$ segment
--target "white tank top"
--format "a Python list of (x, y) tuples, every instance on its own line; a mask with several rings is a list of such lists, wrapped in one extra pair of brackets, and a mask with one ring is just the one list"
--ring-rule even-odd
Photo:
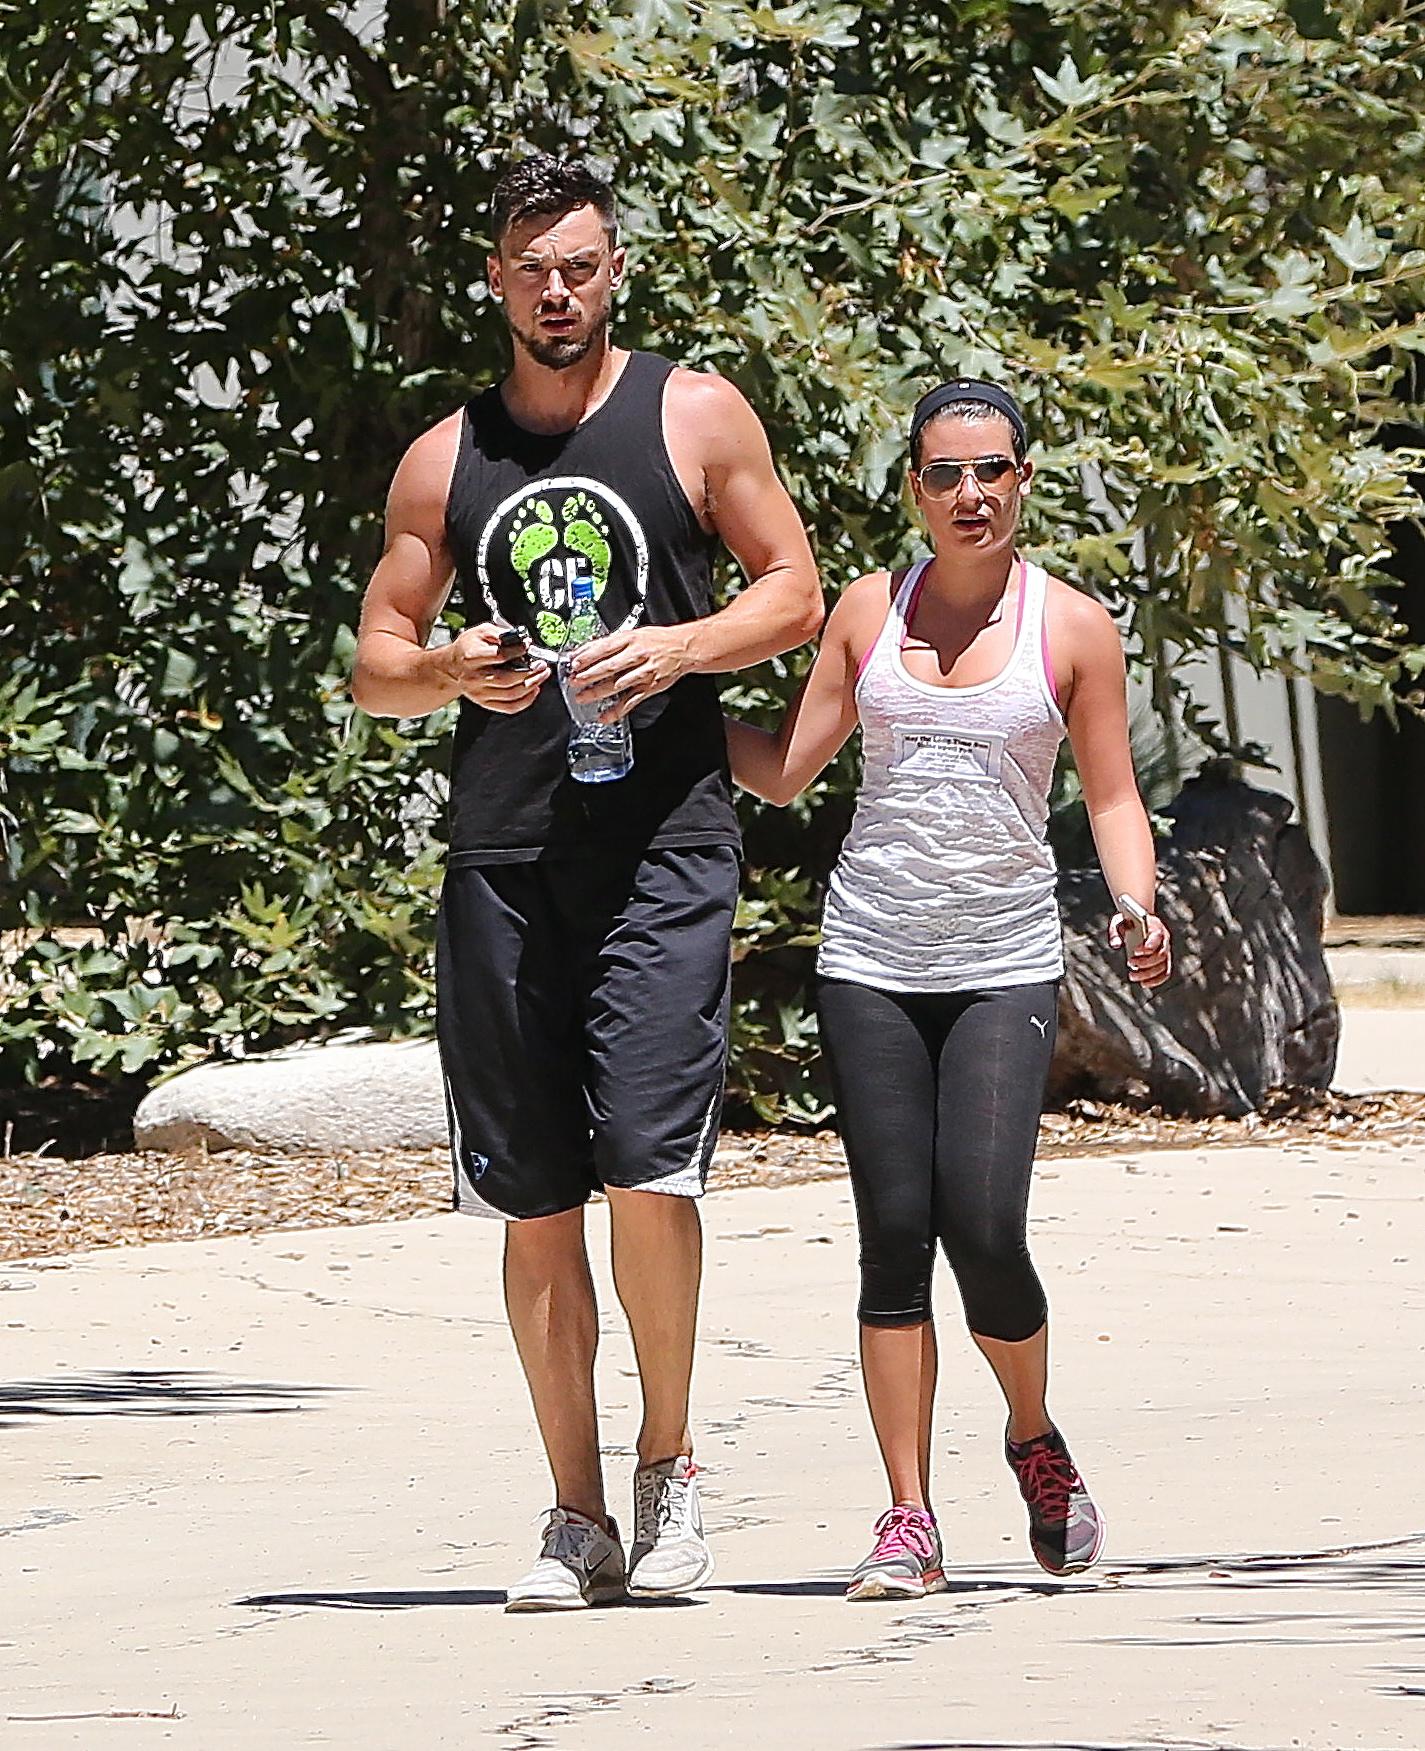
[(901, 652), (929, 560), (911, 566), (862, 665), (854, 693), (862, 728), (863, 778), (855, 815), (829, 884), (817, 970), (824, 976), (899, 991), (966, 991), (1036, 983), (1061, 977), (1064, 966), (1053, 854), (1046, 840), (1047, 800), (1065, 724), (1055, 699), (1045, 631), (1046, 573), (1021, 559), (1018, 622), (1012, 654), (998, 677), (973, 686), (945, 687), (922, 681), (907, 671)]

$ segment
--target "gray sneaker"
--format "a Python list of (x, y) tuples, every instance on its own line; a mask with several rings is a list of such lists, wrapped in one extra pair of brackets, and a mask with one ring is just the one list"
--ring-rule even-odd
[(917, 1599), (947, 1589), (940, 1535), (933, 1516), (928, 1511), (906, 1504), (896, 1504), (875, 1523), (876, 1541), (870, 1553), (853, 1572), (846, 1594), (848, 1601)]
[(1081, 1572), (1097, 1561), (1102, 1551), (1105, 1533), (1104, 1519), (1089, 1494), (1061, 1434), (1053, 1428), (1044, 1435), (1019, 1445), (1006, 1439), (1006, 1459), (1016, 1476), (1022, 1496), (1029, 1510), (1031, 1550), (1042, 1568), (1056, 1576)]
[(711, 1578), (715, 1561), (705, 1540), (697, 1486), (697, 1468), (689, 1457), (680, 1456), (636, 1470), (634, 1482), (635, 1528), (629, 1570), (629, 1587), (633, 1593), (658, 1595), (679, 1594), (693, 1590)]
[(554, 1508), (546, 1524), (540, 1555), (531, 1571), (507, 1590), (506, 1612), (558, 1611), (618, 1602), (626, 1596), (625, 1560), (616, 1525), (611, 1519), (609, 1533), (585, 1515), (569, 1509)]

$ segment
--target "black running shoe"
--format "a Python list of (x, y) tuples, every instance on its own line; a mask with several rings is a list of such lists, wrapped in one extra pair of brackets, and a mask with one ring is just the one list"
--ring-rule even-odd
[(1031, 1550), (1042, 1568), (1056, 1576), (1080, 1572), (1093, 1564), (1101, 1554), (1105, 1531), (1103, 1518), (1086, 1489), (1064, 1441), (1056, 1428), (1024, 1444), (1006, 1441), (1006, 1456), (1029, 1510)]

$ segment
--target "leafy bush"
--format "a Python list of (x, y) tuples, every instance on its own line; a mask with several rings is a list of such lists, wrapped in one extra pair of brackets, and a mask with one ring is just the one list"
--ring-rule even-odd
[[(1226, 0), (1135, 8), (1083, 0), (978, 0), (971, 6), (620, 0), (596, 14), (565, 3), (443, 9), (431, 0), (356, 8), (38, 3), (0, 10), (0, 115), (19, 174), (0, 193), (6, 272), (0, 283), (0, 588), (4, 979), (0, 1067), (32, 1079), (77, 1064), (113, 1076), (358, 1024), (399, 1031), (428, 1027), (444, 725), (373, 723), (352, 710), (343, 685), (359, 593), (378, 549), (380, 504), (396, 458), (413, 435), (503, 368), (499, 323), (482, 289), (484, 204), (500, 163), (519, 145), (587, 149), (615, 172), (636, 254), (620, 336), (736, 378), (764, 416), (831, 588), (916, 546), (900, 483), (904, 413), (928, 379), (982, 370), (1019, 383), (1041, 442), (1029, 545), (1120, 610), (1161, 706), (1183, 650), (1223, 643), (1257, 666), (1291, 666), (1371, 709), (1414, 699), (1424, 658), (1396, 622), (1382, 565), (1391, 521), (1418, 509), (1382, 422), (1417, 418), (1401, 373), (1424, 348), (1425, 141), (1409, 8), (1354, 0)], [(793, 811), (746, 810), (751, 877), (740, 921), (735, 1090), (768, 1113), (816, 1110), (804, 982), (821, 880), (845, 821), (853, 774), (848, 754)], [(738, 678), (729, 696), (754, 714), (775, 712), (807, 659), (803, 652)]]

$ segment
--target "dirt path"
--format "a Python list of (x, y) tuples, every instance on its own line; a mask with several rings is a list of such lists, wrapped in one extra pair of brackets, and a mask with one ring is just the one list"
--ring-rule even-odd
[[(98, 1154), (79, 1160), (57, 1159), (43, 1152), (0, 1157), (0, 1259), (71, 1253), (106, 1246), (271, 1230), (365, 1223), (438, 1213), (450, 1207), (450, 1168), (445, 1151), (307, 1156), (266, 1155), (240, 1150), (191, 1157), (148, 1152)], [(1104, 1156), (1155, 1148), (1190, 1149), (1308, 1141), (1356, 1148), (1425, 1139), (1425, 1094), (1386, 1094), (1351, 1097), (1330, 1094), (1282, 1098), (1260, 1113), (1237, 1120), (1186, 1121), (1086, 1101), (1044, 1117), (1039, 1157)], [(845, 1167), (833, 1132), (725, 1132), (713, 1164), (711, 1188), (772, 1187), (840, 1177)]]

